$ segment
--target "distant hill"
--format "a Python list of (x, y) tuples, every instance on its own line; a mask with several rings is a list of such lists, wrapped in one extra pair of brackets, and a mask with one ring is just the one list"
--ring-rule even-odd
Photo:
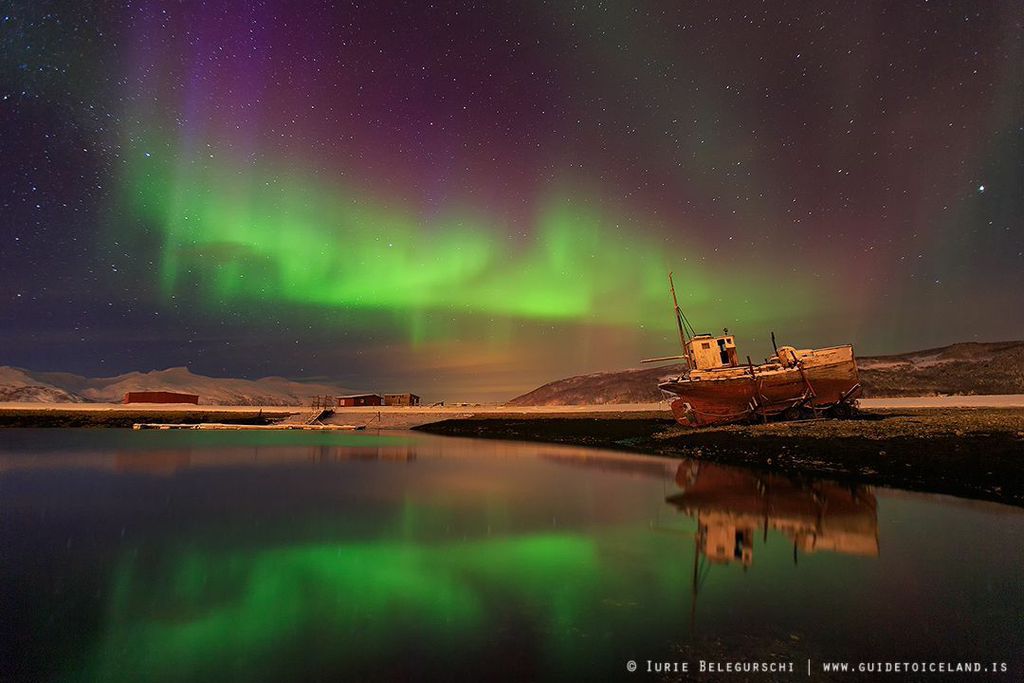
[(351, 389), (329, 384), (300, 382), (278, 377), (269, 377), (257, 380), (209, 377), (196, 374), (183, 367), (147, 372), (134, 372), (107, 378), (89, 378), (68, 373), (35, 372), (3, 365), (0, 369), (0, 401), (41, 402), (94, 402), (117, 403), (130, 391), (165, 391), (198, 394), (201, 404), (232, 405), (305, 405), (314, 395), (337, 395), (353, 393)]
[(655, 367), (596, 373), (572, 377), (551, 382), (507, 402), (511, 406), (579, 405), (594, 404), (641, 403), (655, 403), (665, 398), (656, 386), (661, 378), (680, 374), (685, 367), (680, 364)]
[[(1024, 341), (993, 343), (967, 342), (939, 348), (895, 355), (857, 358), (865, 396), (880, 397), (986, 394), (1024, 394)], [(554, 381), (509, 401), (508, 406), (527, 406), (635, 403), (659, 402), (665, 398), (657, 387), (659, 378), (678, 375), (685, 369), (681, 364), (589, 374)]]
[(944, 347), (889, 356), (866, 357), (858, 359), (861, 380), (867, 395), (878, 397), (985, 394), (1024, 394), (1024, 341), (988, 343), (974, 342), (958, 343)]
[(5, 366), (1, 366), (0, 371), (0, 401), (35, 402), (86, 402), (87, 399), (73, 391), (21, 369)]

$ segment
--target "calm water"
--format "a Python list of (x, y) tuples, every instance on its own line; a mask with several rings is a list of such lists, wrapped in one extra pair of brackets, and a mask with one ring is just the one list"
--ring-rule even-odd
[[(1015, 508), (758, 474), (754, 471), (566, 447), (408, 435), (222, 432), (130, 432), (110, 430), (8, 430), (0, 433), (0, 680), (330, 680), (482, 678), (543, 679), (574, 677), (648, 679), (646, 660), (793, 660), (804, 679), (808, 660), (1005, 661), (1014, 680), (1024, 671), (1023, 584), (1024, 513)], [(626, 673), (629, 659), (638, 660), (641, 672)]]

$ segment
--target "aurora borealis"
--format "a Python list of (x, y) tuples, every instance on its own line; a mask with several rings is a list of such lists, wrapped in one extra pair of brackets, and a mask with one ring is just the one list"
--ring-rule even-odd
[(1019, 4), (877, 3), (823, 7), (816, 3), (739, 3), (706, 7), (660, 3), (422, 3), (142, 2), (10, 2), (0, 12), (0, 235), (0, 364), (99, 375), (180, 365), (208, 375), (327, 377), (350, 387), (415, 391), (436, 399), (505, 399), (555, 377), (635, 365), (640, 357), (673, 353), (674, 331), (665, 273), (675, 270), (686, 315), (704, 332), (730, 327), (745, 354), (764, 355), (769, 329), (797, 346), (852, 342), (861, 353), (890, 353), (960, 341), (1020, 338), (1024, 323), (1024, 235), (1024, 10)]

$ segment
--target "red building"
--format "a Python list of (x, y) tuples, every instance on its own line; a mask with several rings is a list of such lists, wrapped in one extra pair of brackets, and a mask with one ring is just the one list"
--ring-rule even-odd
[(420, 405), (420, 396), (410, 393), (399, 393), (395, 394), (384, 394), (384, 405), (391, 406), (416, 406)]
[(384, 404), (383, 398), (379, 395), (375, 394), (357, 394), (338, 397), (337, 402), (337, 406), (342, 407), (375, 406), (380, 406)]
[(199, 400), (199, 395), (159, 391), (143, 391), (141, 392), (129, 392), (124, 394), (123, 403), (185, 403), (198, 404)]

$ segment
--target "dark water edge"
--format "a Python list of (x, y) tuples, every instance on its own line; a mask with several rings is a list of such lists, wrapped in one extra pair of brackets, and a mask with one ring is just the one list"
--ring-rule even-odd
[(421, 426), (414, 429), (440, 435), (569, 444), (679, 458), (690, 458), (787, 474), (822, 476), (839, 481), (945, 494), (1024, 507), (1024, 432), (1018, 431), (1014, 420), (993, 430), (963, 432), (951, 421), (947, 430), (922, 428), (919, 433), (895, 427), (892, 437), (878, 433), (885, 425), (871, 425), (863, 435), (850, 434), (849, 425), (837, 420), (809, 426), (810, 434), (779, 431), (776, 424), (772, 432), (746, 427), (700, 431), (682, 431), (669, 419), (579, 419), (567, 418), (509, 419), (479, 418), (442, 421)]
[[(135, 423), (143, 422), (173, 424), (197, 424), (207, 422), (244, 425), (268, 425), (271, 421), (260, 409), (249, 412), (208, 410), (200, 409), (193, 411), (169, 411), (165, 412), (132, 410), (86, 411), (61, 410), (57, 408), (48, 411), (10, 409), (0, 412), (0, 428), (122, 428), (131, 429)], [(296, 406), (295, 411), (299, 412), (303, 409)]]

